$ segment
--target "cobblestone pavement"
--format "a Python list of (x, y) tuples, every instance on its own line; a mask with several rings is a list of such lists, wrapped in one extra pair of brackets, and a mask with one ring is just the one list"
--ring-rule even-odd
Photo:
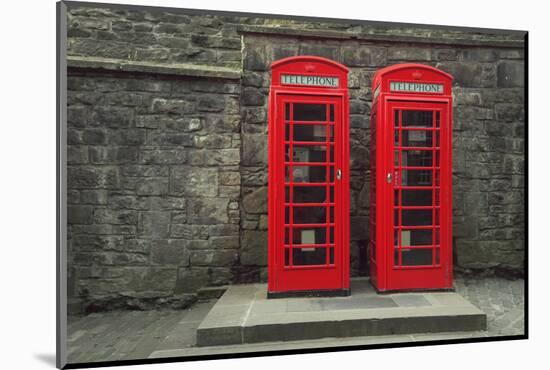
[(488, 336), (512, 335), (519, 335), (524, 334), (524, 279), (509, 280), (498, 278), (471, 279), (465, 278), (456, 278), (455, 283), (456, 291), (487, 314)]
[[(195, 339), (195, 330), (216, 301), (198, 303), (188, 310), (176, 311), (172, 310), (150, 311), (123, 311), (96, 313), (82, 317), (69, 317), (68, 334), (68, 343), (69, 363), (139, 359), (147, 358), (155, 351), (161, 358), (163, 353), (167, 356), (181, 355), (194, 353)], [(456, 291), (487, 314), (488, 328), (487, 332), (460, 333), (446, 333), (354, 338), (338, 340), (338, 345), (355, 345), (363, 341), (367, 344), (374, 343), (394, 343), (425, 340), (507, 335), (519, 335), (524, 333), (524, 280), (508, 280), (500, 278), (489, 278), (479, 279), (457, 278), (455, 282)], [(276, 346), (259, 344), (252, 346), (250, 350), (261, 350), (292, 348), (319, 346), (330, 346), (335, 338), (313, 341), (306, 341), (287, 343), (280, 343)], [(220, 347), (220, 352), (242, 351), (242, 347), (228, 346), (225, 350)], [(198, 347), (195, 354), (203, 354)]]

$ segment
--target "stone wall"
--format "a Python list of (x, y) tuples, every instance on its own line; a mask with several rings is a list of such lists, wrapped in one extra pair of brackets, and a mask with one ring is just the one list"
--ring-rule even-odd
[(147, 307), (164, 303), (181, 306), (194, 299), (194, 294), (201, 286), (226, 284), (234, 280), (234, 268), (239, 256), (240, 144), (238, 105), (239, 81), (209, 80), (190, 78), (98, 73), (79, 69), (71, 69), (68, 81), (68, 215), (70, 296), (82, 298), (88, 309), (107, 307)]
[(369, 138), (372, 76), (377, 69), (400, 62), (419, 62), (437, 67), (454, 75), (454, 242), (455, 262), (458, 270), (522, 273), (524, 245), (524, 43), (521, 33), (466, 31), (447, 28), (413, 28), (401, 25), (384, 26), (355, 22), (341, 23), (238, 16), (220, 13), (201, 15), (196, 12), (115, 6), (96, 8), (68, 3), (68, 27), (69, 93), (68, 98), (69, 294), (87, 310), (116, 307), (150, 307), (161, 304), (184, 306), (195, 299), (196, 290), (204, 286), (241, 282), (266, 281), (267, 241), (267, 96), (270, 83), (269, 65), (274, 60), (293, 55), (321, 55), (349, 66), (351, 169), (351, 275), (368, 274), (366, 252), (369, 212)]
[(368, 274), (366, 253), (368, 234), (370, 165), (369, 151), (370, 139), (371, 79), (376, 70), (395, 63), (418, 62), (434, 66), (453, 75), (454, 115), (453, 140), (453, 204), (454, 260), (458, 270), (480, 273), (487, 269), (519, 274), (523, 268), (524, 238), (524, 78), (523, 48), (432, 45), (419, 43), (358, 41), (351, 39), (319, 40), (295, 30), (277, 34), (266, 28), (245, 29), (241, 104), (243, 156), (241, 165), (243, 193), (241, 254), (251, 254), (249, 261), (265, 267), (265, 256), (259, 250), (266, 237), (267, 134), (267, 99), (270, 82), (269, 66), (274, 60), (295, 55), (312, 55), (325, 57), (349, 66), (350, 116), (350, 161), (351, 175), (350, 188), (351, 270), (352, 276)]

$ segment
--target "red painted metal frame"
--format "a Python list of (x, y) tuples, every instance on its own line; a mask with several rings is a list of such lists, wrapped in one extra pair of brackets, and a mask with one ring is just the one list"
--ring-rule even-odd
[[(271, 64), (272, 82), (269, 95), (268, 130), (268, 293), (280, 293), (298, 291), (322, 291), (349, 290), (349, 109), (347, 85), (348, 68), (325, 58), (309, 56), (299, 56), (282, 59)], [(320, 205), (324, 207), (334, 206), (334, 264), (329, 264), (328, 255), (325, 265), (285, 266), (284, 255), (285, 243), (285, 165), (293, 164), (284, 161), (285, 139), (285, 131), (284, 109), (285, 103), (334, 104), (334, 142), (330, 143), (326, 134), (326, 142), (316, 143), (334, 149), (334, 196), (333, 203), (328, 202), (303, 205), (286, 204), (293, 207)], [(339, 88), (286, 85), (280, 83), (282, 74), (294, 74), (339, 77)], [(315, 244), (314, 247), (331, 248), (330, 240), (326, 234), (325, 244)], [(329, 165), (324, 162), (308, 162), (308, 166), (327, 166), (327, 174)], [(288, 141), (293, 144), (315, 145), (315, 142), (293, 142), (292, 138)], [(331, 227), (327, 213), (327, 222), (318, 225), (327, 228)], [(341, 180), (336, 180), (336, 172), (339, 168), (342, 173)], [(326, 190), (329, 198), (329, 178), (325, 178)], [(331, 124), (325, 123), (328, 131)], [(316, 224), (307, 224), (310, 229)], [(299, 245), (302, 249), (310, 245)], [(309, 186), (303, 183), (298, 186)], [(329, 159), (327, 150), (327, 163)]]
[[(371, 199), (373, 212), (371, 216), (371, 240), (369, 244), (370, 272), (372, 283), (378, 291), (441, 289), (449, 289), (453, 287), (452, 260), (452, 76), (435, 68), (419, 64), (398, 64), (377, 71), (373, 79), (372, 92), (379, 90), (374, 98), (371, 117), (371, 128), (374, 135), (371, 142), (376, 143), (376, 152), (372, 152), (373, 169), (371, 189), (376, 188), (376, 195)], [(394, 265), (394, 191), (401, 175), (388, 183), (387, 178), (388, 174), (395, 175), (394, 158), (394, 149), (394, 113), (402, 110), (414, 110), (433, 111), (433, 118), (435, 126), (435, 112), (440, 111), (439, 182), (440, 180), (439, 205), (436, 207), (433, 189), (431, 207), (413, 207), (419, 209), (434, 209), (432, 215), (432, 225), (436, 224), (435, 216), (437, 207), (439, 211), (440, 263), (435, 265), (435, 249), (432, 249), (432, 265), (416, 266), (401, 266), (401, 252), (397, 266)], [(443, 84), (443, 93), (390, 92), (391, 81), (408, 82), (438, 83)], [(418, 167), (423, 169), (432, 171), (432, 188), (435, 184), (435, 158), (433, 154), (431, 167)], [(432, 231), (432, 245), (428, 248), (436, 248), (435, 231), (434, 226), (428, 226)], [(434, 126), (422, 129), (414, 128), (410, 130), (418, 130), (436, 132)], [(436, 136), (432, 134), (432, 153), (436, 151), (435, 144)], [(403, 229), (410, 230), (421, 228), (408, 226)], [(424, 187), (406, 187), (412, 189), (427, 189)], [(423, 148), (405, 147), (409, 150)], [(399, 127), (401, 130), (401, 117), (399, 117)], [(397, 208), (403, 207), (399, 201)], [(416, 167), (406, 167), (412, 170)]]

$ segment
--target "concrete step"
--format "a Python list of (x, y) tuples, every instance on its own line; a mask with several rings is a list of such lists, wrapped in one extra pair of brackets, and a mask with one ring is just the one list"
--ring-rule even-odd
[(263, 284), (235, 285), (228, 288), (198, 327), (197, 334), (197, 346), (225, 345), (277, 341), (307, 340), (334, 337), (340, 338), (362, 336), (368, 336), (486, 330), (486, 315), (457, 293), (450, 292), (401, 293), (378, 295), (366, 279), (353, 279), (351, 289), (352, 294), (348, 297), (313, 298), (291, 298), (267, 299), (267, 286)]

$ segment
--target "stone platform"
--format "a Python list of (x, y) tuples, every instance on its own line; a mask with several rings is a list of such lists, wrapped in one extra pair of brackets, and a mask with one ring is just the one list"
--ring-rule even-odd
[(486, 330), (486, 315), (457, 293), (451, 292), (426, 292), (385, 294), (381, 295), (376, 293), (367, 279), (353, 279), (351, 285), (351, 296), (346, 297), (302, 298), (289, 298), (267, 299), (267, 284), (234, 285), (229, 287), (224, 294), (216, 303), (198, 327), (196, 337), (196, 346), (208, 346), (279, 341), (309, 340), (334, 337), (338, 338), (382, 335)]

